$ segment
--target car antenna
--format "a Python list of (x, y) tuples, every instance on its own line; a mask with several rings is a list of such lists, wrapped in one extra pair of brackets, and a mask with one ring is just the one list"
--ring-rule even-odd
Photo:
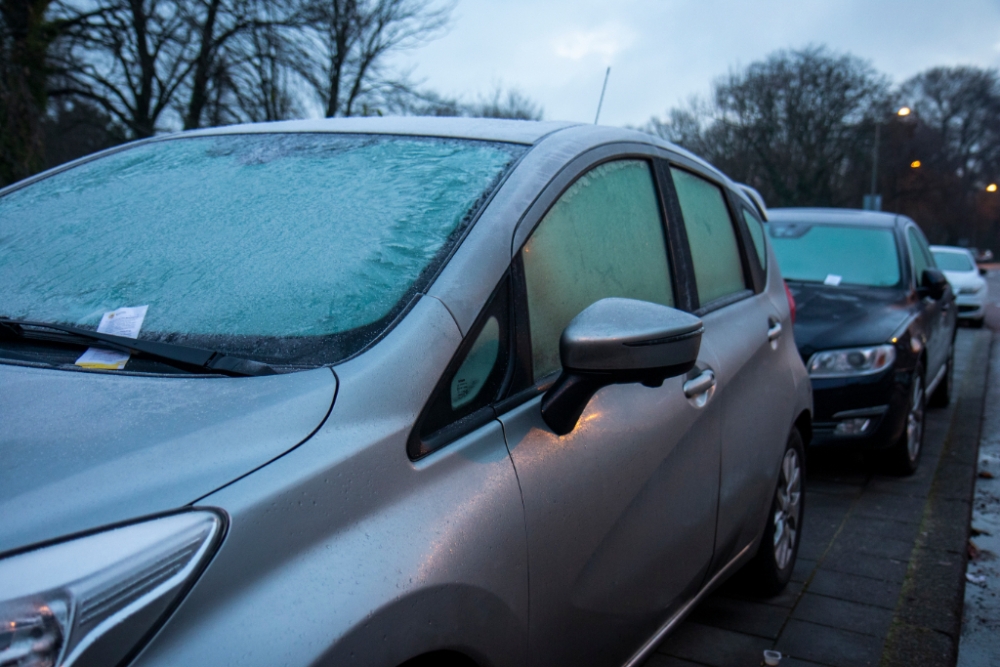
[(598, 124), (598, 120), (599, 118), (609, 76), (611, 67), (608, 65), (604, 81), (595, 118), (594, 125)]

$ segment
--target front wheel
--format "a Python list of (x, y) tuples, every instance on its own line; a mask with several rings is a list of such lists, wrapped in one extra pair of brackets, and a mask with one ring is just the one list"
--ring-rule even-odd
[(798, 430), (793, 428), (789, 436), (785, 452), (782, 459), (777, 483), (769, 516), (759, 548), (753, 560), (747, 565), (746, 580), (759, 594), (768, 597), (778, 594), (787, 585), (794, 567), (800, 539), (804, 505), (803, 487), (805, 471), (805, 454), (802, 438)]
[(897, 441), (887, 452), (889, 465), (899, 475), (906, 476), (912, 475), (918, 468), (922, 451), (926, 397), (924, 392), (923, 367), (919, 365), (914, 369), (909, 394), (905, 430)]

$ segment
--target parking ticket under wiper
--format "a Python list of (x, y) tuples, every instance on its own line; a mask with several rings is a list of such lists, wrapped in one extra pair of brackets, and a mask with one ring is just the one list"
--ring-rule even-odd
[(135, 339), (88, 330), (68, 325), (19, 320), (0, 317), (0, 336), (14, 337), (30, 339), (35, 337), (29, 329), (45, 329), (71, 334), (76, 337), (99, 342), (110, 348), (138, 354), (187, 367), (189, 370), (202, 369), (233, 376), (259, 376), (276, 374), (273, 368), (263, 363), (248, 359), (233, 356), (217, 351), (175, 344)]

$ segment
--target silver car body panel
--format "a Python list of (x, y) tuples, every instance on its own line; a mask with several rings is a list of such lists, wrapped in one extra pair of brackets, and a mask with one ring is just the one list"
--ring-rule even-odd
[(257, 378), (124, 376), (120, 374), (66, 371), (0, 364), (0, 451), (3, 457), (0, 473), (0, 553), (59, 537), (182, 507), (283, 454), (310, 436), (328, 414), (337, 390), (336, 378), (328, 368)]
[(437, 299), (422, 298), (392, 332), (370, 351), (337, 367), (339, 397), (324, 426), (306, 443), (267, 466), (201, 501), (203, 505), (223, 508), (232, 519), (228, 536), (211, 564), (159, 636), (137, 660), (136, 667), (186, 665), (395, 665), (431, 647), (453, 647), (497, 665), (524, 666), (527, 643), (527, 585), (526, 549), (520, 493), (499, 422), (495, 421), (415, 464), (406, 457), (406, 441), (412, 425), (461, 338), (449, 313)]
[[(598, 391), (573, 434), (558, 439), (542, 422), (536, 397), (419, 461), (410, 461), (405, 445), (416, 418), (517, 251), (554, 200), (586, 167), (622, 154), (676, 158), (732, 188), (731, 181), (699, 159), (663, 141), (635, 131), (593, 126), (456, 119), (336, 119), (205, 130), (200, 135), (240, 132), (371, 132), (476, 138), (535, 144), (517, 163), (429, 288), (379, 342), (333, 369), (318, 369), (279, 378), (326, 374), (328, 417), (305, 443), (278, 447), (260, 464), (243, 460), (243, 469), (195, 496), (156, 490), (172, 508), (190, 503), (222, 509), (230, 518), (229, 533), (198, 582), (133, 664), (144, 667), (176, 665), (393, 665), (432, 649), (459, 650), (485, 665), (623, 664), (654, 635), (688, 610), (692, 599), (712, 585), (722, 567), (734, 567), (752, 548), (762, 525), (745, 527), (730, 518), (718, 524), (736, 535), (728, 560), (713, 559), (718, 499), (734, 508), (744, 493), (767, 496), (743, 499), (750, 515), (769, 502), (788, 428), (811, 404), (809, 384), (792, 340), (787, 301), (771, 255), (767, 290), (719, 312), (747, 311), (714, 331), (756, 332), (733, 351), (719, 351), (733, 342), (707, 330), (698, 365), (720, 372), (716, 394), (700, 409), (683, 396), (683, 378), (669, 379), (659, 389), (627, 384)], [(726, 436), (749, 420), (776, 437), (759, 453), (727, 449)], [(751, 387), (756, 379), (772, 382), (785, 404), (727, 398), (732, 386)], [(773, 312), (787, 325), (777, 350), (762, 349), (757, 331)], [(216, 436), (237, 450), (259, 434), (227, 424), (232, 433)], [(189, 467), (199, 467), (205, 441), (197, 430), (187, 453)], [(756, 350), (787, 370), (764, 369), (747, 359)], [(753, 466), (720, 482), (720, 466)], [(187, 378), (210, 393), (224, 380)], [(81, 412), (91, 412), (83, 391), (76, 398)], [(251, 386), (268, 378), (225, 380)], [(123, 508), (118, 517), (139, 516), (133, 508)]]

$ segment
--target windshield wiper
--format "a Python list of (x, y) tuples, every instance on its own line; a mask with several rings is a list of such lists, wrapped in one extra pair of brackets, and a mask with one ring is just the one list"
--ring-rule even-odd
[[(217, 351), (176, 344), (135, 339), (97, 332), (68, 325), (29, 321), (0, 317), (0, 337), (14, 337), (26, 339), (53, 340), (65, 342), (77, 342), (81, 339), (102, 343), (97, 347), (108, 347), (116, 350), (134, 353), (184, 367), (189, 370), (206, 370), (233, 376), (260, 376), (277, 374), (274, 369), (261, 362), (233, 356)], [(71, 334), (75, 340), (44, 334), (31, 329), (46, 329)]]

